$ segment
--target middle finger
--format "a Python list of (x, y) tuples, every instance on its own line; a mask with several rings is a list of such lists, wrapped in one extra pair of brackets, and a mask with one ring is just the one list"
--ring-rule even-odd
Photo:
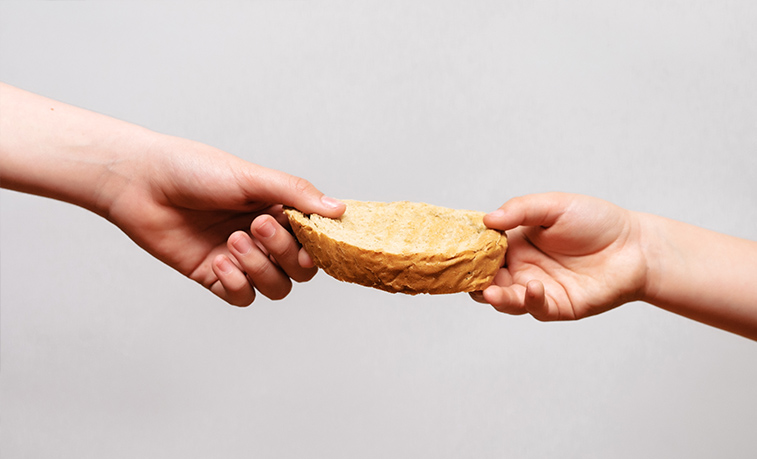
[(273, 257), (284, 272), (295, 281), (300, 282), (304, 282), (309, 280), (316, 274), (317, 270), (314, 266), (304, 267), (300, 262), (300, 246), (294, 237), (287, 231), (270, 215), (261, 215), (252, 222), (251, 231), (256, 240), (260, 242), (268, 253)]

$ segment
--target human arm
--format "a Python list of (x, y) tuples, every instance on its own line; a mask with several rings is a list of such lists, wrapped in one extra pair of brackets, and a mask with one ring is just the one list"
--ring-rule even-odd
[(341, 215), (345, 205), (323, 195), (306, 180), (250, 163), (217, 149), (197, 142), (157, 133), (141, 127), (43, 97), (0, 83), (0, 187), (69, 202), (95, 212), (117, 225), (142, 248), (181, 273), (200, 283), (225, 300), (235, 305), (247, 305), (255, 299), (255, 289), (273, 299), (283, 298), (289, 291), (292, 281), (307, 281), (316, 273), (312, 263), (285, 228), (286, 220), (281, 211), (281, 204), (333, 217)]
[(669, 311), (757, 341), (757, 242), (719, 233), (669, 219), (645, 214), (643, 218), (645, 223), (646, 250), (649, 272), (643, 300)]
[(508, 231), (509, 247), (504, 268), (498, 273), (492, 286), (472, 296), (478, 301), (489, 303), (502, 312), (513, 314), (529, 313), (539, 320), (564, 320), (577, 319), (601, 313), (630, 301), (644, 301), (683, 316), (757, 340), (757, 257), (757, 242), (736, 238), (657, 216), (626, 210), (605, 201), (585, 196), (556, 193), (547, 193), (514, 198), (484, 218), (489, 227)]

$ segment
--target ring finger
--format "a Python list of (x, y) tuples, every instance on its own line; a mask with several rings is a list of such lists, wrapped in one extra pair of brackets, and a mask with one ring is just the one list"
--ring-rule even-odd
[(301, 258), (300, 247), (298, 243), (292, 235), (287, 231), (270, 215), (261, 215), (252, 222), (251, 231), (256, 240), (260, 242), (268, 253), (273, 257), (284, 272), (295, 281), (300, 282), (304, 282), (309, 280), (316, 274), (317, 270), (312, 264), (307, 267), (303, 267), (301, 261), (305, 262), (309, 261), (305, 257)]
[(291, 290), (291, 279), (255, 244), (247, 233), (238, 230), (228, 238), (228, 248), (243, 269), (254, 286), (263, 295), (273, 300), (283, 299)]

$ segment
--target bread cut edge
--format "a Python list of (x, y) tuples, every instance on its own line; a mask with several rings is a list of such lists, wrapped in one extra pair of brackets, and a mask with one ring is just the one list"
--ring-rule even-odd
[(507, 248), (507, 239), (504, 233), (490, 229), (492, 238), (486, 238), (484, 246), (464, 251), (453, 256), (433, 253), (421, 253), (410, 256), (363, 248), (334, 239), (314, 228), (310, 223), (309, 216), (295, 209), (286, 207), (284, 211), (296, 238), (310, 255), (317, 266), (336, 279), (394, 293), (415, 294), (447, 294), (482, 290), (491, 284), (496, 273), (502, 266)]

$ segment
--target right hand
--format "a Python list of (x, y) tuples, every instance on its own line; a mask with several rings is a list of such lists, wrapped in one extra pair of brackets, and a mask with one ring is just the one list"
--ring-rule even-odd
[(108, 207), (107, 216), (140, 246), (156, 257), (186, 276), (198, 282), (231, 305), (246, 306), (253, 302), (257, 291), (271, 299), (281, 299), (289, 293), (293, 281), (304, 282), (313, 277), (318, 270), (287, 229), (288, 223), (281, 206), (288, 205), (309, 213), (316, 213), (334, 218), (344, 213), (345, 205), (324, 195), (306, 180), (247, 162), (215, 148), (196, 142), (163, 135), (151, 149), (139, 157), (132, 159), (122, 172), (130, 179), (122, 186)]
[(641, 227), (637, 214), (602, 200), (585, 196), (560, 193), (545, 193), (514, 198), (505, 203), (500, 209), (485, 216), (484, 223), (490, 228), (507, 231), (509, 245), (504, 266), (496, 275), (493, 284), (482, 291), (470, 294), (474, 300), (490, 304), (499, 311), (510, 314), (529, 314), (541, 321), (574, 320), (601, 313), (627, 302), (642, 299), (647, 270), (641, 242)]

